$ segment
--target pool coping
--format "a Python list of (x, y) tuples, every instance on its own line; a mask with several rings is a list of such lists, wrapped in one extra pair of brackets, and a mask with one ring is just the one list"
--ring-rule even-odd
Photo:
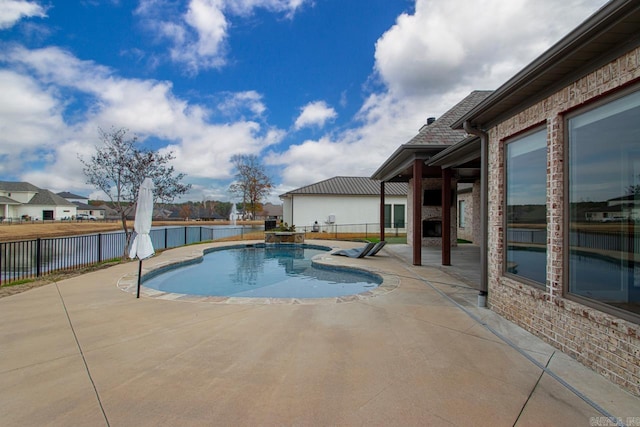
[[(361, 293), (335, 297), (315, 298), (292, 298), (213, 296), (201, 296), (160, 291), (144, 286), (144, 280), (169, 269), (198, 262), (209, 252), (230, 248), (247, 247), (266, 244), (261, 241), (244, 241), (239, 243), (231, 242), (220, 242), (216, 244), (208, 243), (188, 246), (193, 249), (190, 253), (180, 256), (176, 250), (174, 256), (168, 259), (149, 264), (142, 263), (142, 275), (143, 281), (140, 287), (140, 296), (147, 298), (176, 301), (223, 304), (255, 304), (260, 305), (283, 304), (306, 305), (331, 304), (355, 302), (383, 295), (393, 291), (399, 286), (401, 280), (398, 276), (370, 266), (349, 262), (350, 258), (337, 257), (332, 254), (341, 247), (315, 243), (305, 243), (306, 246), (321, 246), (325, 248), (331, 248), (329, 252), (316, 255), (312, 258), (312, 263), (327, 268), (342, 270), (358, 271), (379, 276), (383, 282), (375, 288)], [(117, 287), (124, 292), (136, 294), (137, 290), (138, 272), (126, 274), (118, 279)], [(163, 252), (163, 255), (171, 253), (172, 249)], [(149, 262), (155, 258), (148, 258)]]

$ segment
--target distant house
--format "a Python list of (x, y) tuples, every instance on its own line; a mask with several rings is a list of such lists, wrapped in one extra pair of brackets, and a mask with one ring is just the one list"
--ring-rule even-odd
[(271, 203), (265, 203), (263, 207), (262, 211), (256, 214), (256, 220), (274, 220), (278, 221), (282, 220), (283, 214), (283, 205), (275, 205)]
[[(298, 228), (305, 227), (312, 227), (317, 223), (324, 230), (340, 226), (340, 231), (349, 231), (349, 226), (355, 230), (360, 230), (364, 224), (380, 225), (380, 199), (381, 187), (379, 181), (366, 177), (348, 177), (342, 176), (332, 178), (290, 191), (279, 196), (283, 203), (283, 221)], [(390, 183), (385, 186), (385, 228), (405, 231), (406, 223), (407, 183)]]
[(94, 217), (98, 220), (102, 220), (106, 218), (106, 212), (104, 208), (100, 206), (96, 206), (84, 203), (74, 202), (77, 207), (77, 214), (86, 214)]
[(58, 192), (57, 195), (76, 205), (77, 209), (77, 214), (85, 214), (94, 217), (98, 220), (103, 220), (106, 218), (105, 207), (90, 205), (89, 202), (89, 198), (87, 197), (68, 192)]
[(89, 200), (89, 198), (84, 196), (82, 196), (69, 192), (60, 192), (56, 194), (70, 202), (75, 203), (80, 203), (87, 204)]
[(76, 205), (57, 195), (47, 190), (39, 188), (27, 182), (20, 182), (0, 181), (0, 212), (3, 220), (26, 218), (41, 220), (56, 220), (70, 218), (76, 215), (77, 211)]

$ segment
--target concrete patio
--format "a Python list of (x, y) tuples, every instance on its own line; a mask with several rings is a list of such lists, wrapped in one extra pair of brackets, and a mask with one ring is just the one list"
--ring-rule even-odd
[[(490, 311), (475, 307), (477, 293), (459, 273), (428, 266), (411, 266), (405, 245), (388, 245), (377, 257), (354, 259), (325, 255), (322, 263), (352, 265), (382, 273), (398, 286), (386, 292), (352, 298), (305, 301), (247, 300), (204, 301), (146, 292), (141, 299), (118, 288), (118, 281), (137, 272), (137, 262), (118, 265), (0, 299), (0, 424), (4, 426), (50, 425), (55, 426), (186, 426), (205, 425), (240, 426), (385, 425), (521, 426), (534, 425), (615, 425), (604, 416), (619, 417), (623, 423), (640, 426), (640, 400)], [(172, 249), (144, 262), (145, 269), (197, 253), (212, 244)], [(362, 245), (348, 242), (312, 241), (316, 244), (347, 248)]]

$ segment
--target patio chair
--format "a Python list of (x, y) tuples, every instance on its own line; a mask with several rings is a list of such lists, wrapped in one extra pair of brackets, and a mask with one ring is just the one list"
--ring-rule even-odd
[(359, 248), (347, 249), (342, 249), (337, 251), (332, 254), (336, 255), (347, 256), (353, 258), (362, 258), (369, 254), (375, 245), (374, 243), (369, 243), (363, 247)]
[(385, 246), (386, 242), (387, 241), (381, 241), (376, 244), (375, 245), (367, 255), (368, 256), (374, 256)]

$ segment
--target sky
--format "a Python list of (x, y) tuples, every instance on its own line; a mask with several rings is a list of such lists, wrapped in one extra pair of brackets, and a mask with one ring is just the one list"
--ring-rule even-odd
[(280, 204), (279, 194), (335, 176), (370, 176), (398, 147), (415, 136), (428, 117), (438, 117), (474, 90), (496, 89), (604, 5), (605, 0), (357, 0), (0, 0), (0, 181), (24, 181), (55, 192), (67, 191), (101, 200), (105, 196), (86, 183), (80, 159), (88, 160), (100, 144), (99, 131), (126, 128), (128, 137), (137, 137), (141, 147), (175, 155), (172, 164), (193, 187), (180, 201), (235, 200), (228, 190), (235, 172), (229, 159), (236, 154), (258, 155), (275, 186), (267, 201)]

